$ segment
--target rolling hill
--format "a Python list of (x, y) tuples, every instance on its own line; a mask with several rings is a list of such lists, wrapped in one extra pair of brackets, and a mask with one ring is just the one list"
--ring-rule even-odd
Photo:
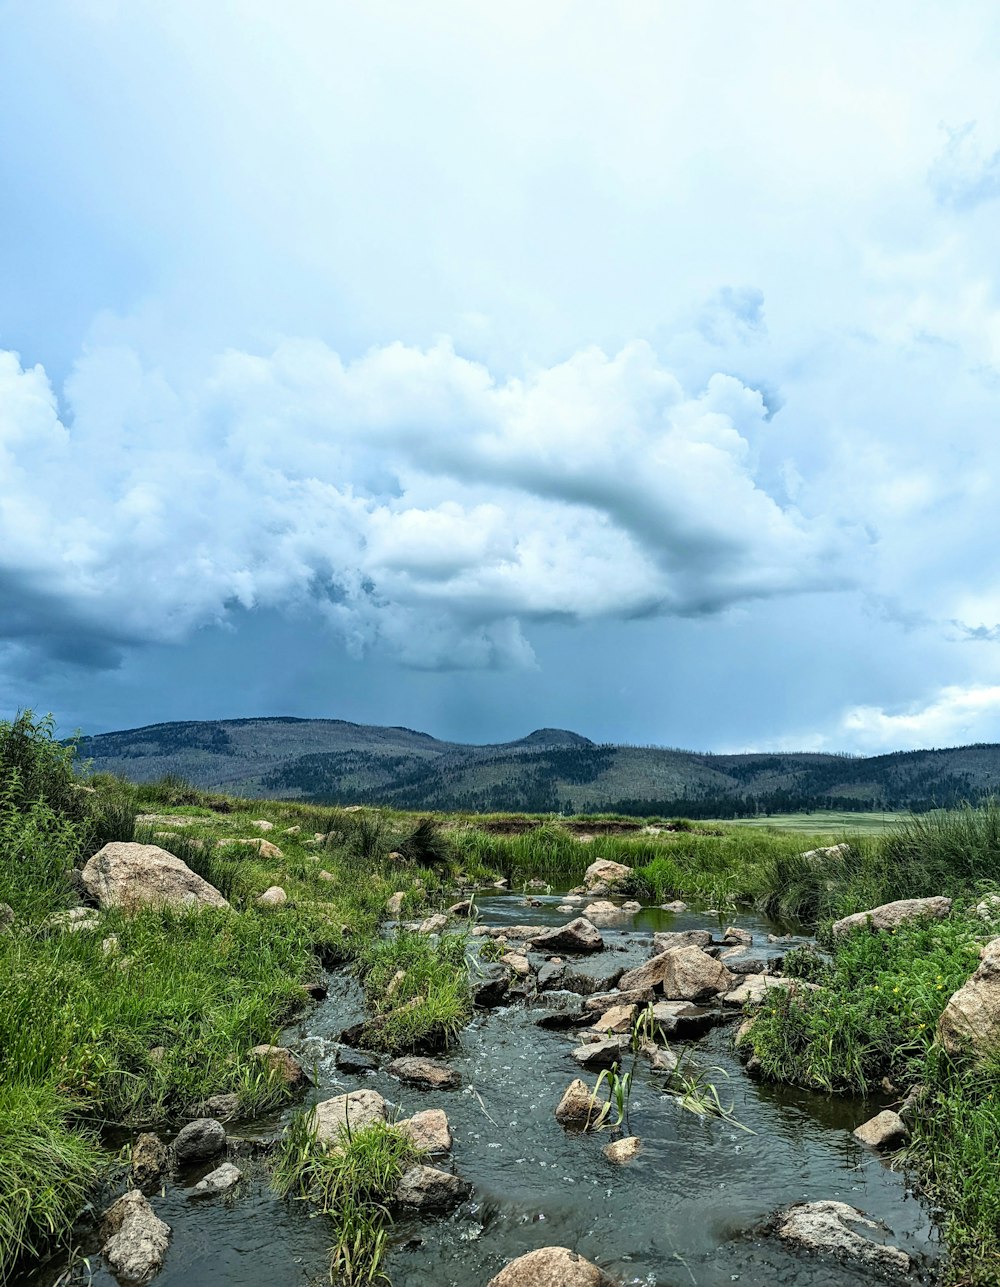
[(407, 728), (359, 725), (343, 721), (279, 717), (168, 723), (81, 738), (78, 751), (94, 772), (112, 772), (142, 783), (173, 773), (200, 787), (244, 795), (301, 798), (315, 802), (349, 804), (377, 803), (418, 810), (613, 812), (636, 815), (724, 817), (815, 809), (865, 810), (921, 810), (977, 800), (1000, 791), (1000, 744), (989, 744), (861, 757), (816, 753), (700, 754), (683, 750), (599, 744), (567, 730), (540, 729), (514, 742), (480, 746), (446, 742)]

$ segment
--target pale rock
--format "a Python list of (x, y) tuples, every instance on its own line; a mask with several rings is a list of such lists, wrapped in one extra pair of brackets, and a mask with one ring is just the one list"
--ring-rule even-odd
[(102, 908), (119, 907), (127, 911), (144, 906), (167, 906), (185, 910), (198, 910), (208, 908), (227, 908), (229, 904), (219, 891), (189, 868), (183, 861), (157, 846), (123, 842), (113, 842), (106, 845), (89, 859), (80, 876), (88, 892)]
[(396, 891), (387, 901), (386, 908), (390, 918), (394, 920), (399, 920), (401, 916), (403, 903), (405, 898), (405, 893), (402, 891)]
[(753, 937), (751, 932), (735, 926), (731, 926), (726, 929), (723, 936), (723, 941), (729, 944), (738, 944), (746, 946), (752, 945)]
[(602, 936), (595, 926), (584, 917), (578, 917), (564, 926), (543, 930), (532, 937), (532, 945), (536, 950), (544, 952), (578, 954), (596, 952), (602, 950), (604, 946)]
[(417, 932), (427, 935), (432, 934), (440, 934), (447, 926), (447, 917), (442, 914), (434, 914), (423, 920), (417, 927)]
[(583, 1068), (595, 1068), (608, 1067), (619, 1062), (628, 1049), (628, 1039), (618, 1036), (584, 1044), (572, 1050), (572, 1056)]
[(620, 985), (623, 989), (649, 987), (660, 987), (667, 999), (698, 1001), (728, 992), (736, 981), (726, 968), (697, 946), (670, 948), (621, 978)]
[(615, 904), (607, 900), (599, 900), (588, 903), (583, 909), (583, 915), (589, 919), (594, 921), (618, 918), (622, 917), (622, 909)]
[(594, 1031), (618, 1034), (629, 1033), (639, 1007), (635, 1004), (616, 1004), (605, 1011), (593, 1025)]
[(610, 887), (632, 875), (632, 868), (627, 865), (604, 859), (599, 859), (589, 865), (584, 875), (584, 884), (587, 890), (593, 890), (594, 886), (602, 884)]
[(461, 1076), (457, 1071), (440, 1062), (416, 1056), (405, 1056), (393, 1060), (387, 1066), (386, 1071), (406, 1083), (427, 1089), (450, 1089), (458, 1087), (461, 1083)]
[(798, 855), (801, 859), (816, 863), (826, 861), (835, 860), (846, 855), (850, 850), (850, 844), (845, 841), (835, 845), (823, 847), (803, 852)]
[(684, 902), (680, 900), (677, 900), (660, 905), (660, 909), (673, 913), (678, 914), (682, 913), (688, 910), (688, 905)]
[(634, 900), (630, 900), (623, 903), (621, 907), (622, 912), (631, 914), (635, 914), (642, 911), (642, 904), (639, 902)]
[(212, 1171), (197, 1183), (193, 1190), (194, 1194), (201, 1196), (212, 1196), (227, 1192), (235, 1186), (242, 1178), (242, 1173), (234, 1164), (226, 1162)]
[(555, 1110), (555, 1118), (563, 1127), (575, 1129), (586, 1129), (592, 1119), (596, 1119), (600, 1110), (591, 1091), (581, 1079), (577, 1078), (572, 1081), (560, 1100)]
[(97, 929), (100, 921), (100, 915), (97, 909), (78, 907), (64, 911), (53, 913), (44, 920), (41, 929), (54, 932), (89, 932)]
[(658, 955), (665, 951), (681, 947), (696, 946), (704, 948), (708, 947), (712, 944), (713, 938), (711, 931), (694, 929), (684, 931), (662, 932), (655, 933), (653, 937), (654, 955)]
[(445, 1111), (438, 1109), (428, 1109), (417, 1113), (406, 1119), (396, 1122), (396, 1128), (406, 1136), (416, 1148), (431, 1154), (451, 1151), (453, 1140)]
[(271, 860), (283, 858), (283, 851), (276, 845), (262, 837), (254, 837), (252, 838), (231, 838), (221, 839), (216, 842), (217, 847), (235, 846), (250, 847), (256, 849), (260, 858)]
[(282, 887), (274, 885), (268, 888), (256, 900), (256, 905), (263, 910), (274, 909), (285, 905), (288, 900), (286, 891)]
[(952, 1055), (963, 1049), (980, 1056), (995, 1054), (1000, 1047), (1000, 938), (994, 938), (980, 950), (981, 963), (965, 984), (952, 995), (939, 1018), (937, 1031), (944, 1048)]
[(341, 1142), (348, 1129), (353, 1133), (377, 1123), (385, 1123), (387, 1119), (387, 1104), (377, 1091), (362, 1089), (334, 1097), (316, 1104), (309, 1117), (309, 1124), (315, 1131), (317, 1142), (331, 1151), (340, 1151)]
[(399, 1205), (421, 1210), (443, 1209), (456, 1205), (471, 1193), (471, 1185), (458, 1177), (441, 1169), (417, 1163), (410, 1166), (402, 1175), (393, 1198)]
[(525, 1254), (512, 1261), (488, 1283), (486, 1287), (616, 1287), (615, 1282), (594, 1265), (569, 1249), (561, 1247), (545, 1247)]
[(883, 1227), (855, 1208), (837, 1201), (820, 1201), (798, 1204), (781, 1213), (775, 1230), (779, 1238), (813, 1252), (829, 1253), (874, 1269), (907, 1272), (910, 1267), (910, 1257), (899, 1248), (879, 1243), (856, 1232), (856, 1227), (876, 1231)]
[(842, 918), (832, 925), (833, 938), (840, 938), (856, 930), (867, 928), (873, 932), (882, 932), (894, 929), (905, 923), (926, 918), (942, 919), (949, 915), (953, 901), (948, 897), (935, 896), (931, 897), (900, 900)]
[(171, 1231), (170, 1226), (156, 1216), (144, 1195), (136, 1188), (124, 1194), (103, 1213), (100, 1233), (103, 1255), (116, 1275), (130, 1282), (143, 1283), (149, 1281), (161, 1267), (167, 1251)]
[(633, 1161), (641, 1149), (641, 1141), (639, 1137), (629, 1136), (611, 1142), (603, 1150), (604, 1156), (610, 1161), (618, 1165), (625, 1165)]
[(531, 973), (531, 966), (527, 957), (518, 953), (508, 953), (503, 958), (503, 964), (518, 978), (525, 979), (529, 977)]
[(906, 1124), (898, 1114), (891, 1110), (885, 1110), (856, 1128), (853, 1132), (854, 1137), (864, 1144), (878, 1150), (892, 1150), (899, 1146), (905, 1139), (908, 1134)]
[(274, 824), (269, 821), (262, 819), (254, 820), (250, 824), (263, 833), (265, 833), (274, 830)]
[(253, 1047), (250, 1054), (253, 1059), (266, 1065), (273, 1074), (289, 1088), (295, 1089), (309, 1083), (310, 1079), (301, 1064), (287, 1047), (264, 1044)]

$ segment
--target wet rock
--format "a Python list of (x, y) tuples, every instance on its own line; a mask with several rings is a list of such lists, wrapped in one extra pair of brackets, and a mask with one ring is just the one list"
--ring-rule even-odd
[(361, 1089), (329, 1099), (315, 1105), (309, 1118), (310, 1124), (315, 1130), (318, 1143), (335, 1150), (339, 1147), (342, 1134), (348, 1129), (353, 1133), (375, 1123), (384, 1123), (387, 1119), (387, 1104), (378, 1092), (367, 1089)]
[(616, 1287), (615, 1282), (594, 1265), (569, 1249), (561, 1247), (547, 1247), (530, 1252), (515, 1259), (490, 1281), (487, 1287)]
[(379, 1066), (377, 1059), (365, 1053), (345, 1047), (339, 1047), (335, 1056), (335, 1065), (341, 1071), (353, 1074), (359, 1074), (377, 1071)]
[(719, 959), (732, 974), (743, 976), (754, 974), (762, 974), (766, 972), (766, 964), (764, 959), (747, 955), (746, 950), (741, 947), (732, 947), (722, 952)]
[(447, 918), (444, 914), (438, 913), (425, 918), (417, 927), (417, 932), (427, 935), (432, 934), (440, 934), (447, 926)]
[(584, 917), (578, 917), (564, 926), (543, 931), (532, 939), (532, 945), (536, 950), (558, 953), (588, 953), (601, 951), (604, 947), (602, 936), (595, 926)]
[(261, 837), (253, 837), (251, 838), (226, 838), (216, 841), (216, 847), (234, 846), (251, 847), (257, 851), (258, 857), (270, 860), (283, 858), (283, 851), (275, 844)]
[(263, 1044), (253, 1048), (250, 1053), (253, 1059), (262, 1063), (289, 1088), (296, 1089), (309, 1083), (310, 1079), (302, 1066), (288, 1048), (274, 1045)]
[(608, 1032), (618, 1034), (629, 1033), (639, 1008), (636, 1004), (619, 1004), (611, 1007), (600, 1016), (593, 1025), (594, 1030), (600, 1032)]
[(587, 891), (593, 891), (594, 887), (601, 884), (611, 887), (632, 875), (632, 867), (606, 859), (599, 859), (589, 865), (584, 875), (584, 884)]
[(583, 1009), (598, 1015), (614, 1005), (621, 1004), (633, 1004), (640, 1005), (653, 1000), (654, 994), (652, 989), (623, 989), (586, 995), (583, 1004)]
[(174, 1140), (174, 1154), (179, 1164), (184, 1164), (209, 1158), (218, 1154), (226, 1147), (226, 1132), (221, 1123), (215, 1118), (199, 1118), (183, 1127)]
[(681, 947), (695, 946), (704, 948), (712, 945), (713, 937), (711, 931), (694, 929), (692, 930), (655, 933), (653, 937), (654, 955), (658, 955), (665, 951)]
[(387, 901), (386, 906), (389, 917), (394, 920), (400, 919), (405, 895), (403, 891), (396, 891)]
[(199, 1116), (203, 1118), (213, 1118), (222, 1122), (232, 1119), (237, 1115), (239, 1108), (239, 1096), (235, 1093), (221, 1093), (209, 1097), (199, 1105)]
[(895, 1149), (904, 1141), (908, 1133), (906, 1124), (898, 1114), (891, 1110), (884, 1110), (871, 1119), (856, 1128), (853, 1132), (854, 1137), (864, 1144), (881, 1151)]
[(572, 1050), (572, 1056), (579, 1065), (586, 1068), (597, 1068), (608, 1067), (619, 1062), (628, 1048), (628, 1040), (623, 1037), (613, 1037), (609, 1039), (586, 1043)]
[(134, 1141), (131, 1152), (131, 1175), (133, 1183), (140, 1188), (156, 1182), (167, 1168), (169, 1161), (169, 1149), (156, 1135), (149, 1133), (142, 1133)]
[(527, 979), (531, 974), (531, 967), (527, 957), (518, 953), (508, 953), (503, 958), (502, 962), (515, 977), (522, 979)]
[(268, 888), (256, 899), (256, 905), (263, 910), (275, 909), (285, 905), (288, 901), (288, 895), (282, 887), (276, 885)]
[(97, 909), (78, 907), (64, 911), (53, 913), (42, 922), (41, 928), (46, 931), (55, 932), (86, 932), (98, 929), (100, 922), (100, 916)]
[(1000, 1050), (1000, 937), (988, 942), (980, 951), (981, 964), (966, 983), (952, 995), (938, 1021), (938, 1036), (947, 1051), (954, 1054), (963, 1049), (977, 1055), (991, 1055)]
[(226, 1192), (234, 1187), (242, 1178), (242, 1173), (234, 1164), (226, 1162), (208, 1174), (194, 1186), (193, 1193), (200, 1196), (214, 1196)]
[(439, 1169), (421, 1164), (414, 1164), (405, 1171), (393, 1196), (399, 1205), (421, 1210), (442, 1209), (456, 1205), (471, 1193), (471, 1185), (453, 1174)]
[(875, 1231), (885, 1228), (849, 1204), (833, 1201), (820, 1201), (793, 1205), (778, 1217), (775, 1233), (783, 1240), (815, 1253), (825, 1253), (875, 1269), (907, 1272), (910, 1267), (910, 1257), (899, 1248), (873, 1241), (870, 1237), (857, 1233), (856, 1228)]
[(950, 914), (953, 900), (946, 897), (934, 897), (900, 900), (842, 918), (832, 925), (833, 938), (840, 938), (858, 929), (869, 928), (873, 933), (893, 929), (907, 922), (924, 918), (942, 919)]
[(640, 1049), (649, 1063), (651, 1071), (670, 1074), (677, 1070), (679, 1060), (673, 1051), (653, 1041), (646, 1039), (641, 1042)]
[(451, 1151), (453, 1141), (446, 1114), (441, 1109), (427, 1109), (396, 1123), (396, 1128), (404, 1134), (416, 1148), (433, 1154)]
[(639, 901), (631, 900), (623, 903), (621, 907), (622, 912), (633, 914), (635, 914), (642, 911), (642, 905)]
[(588, 903), (583, 910), (583, 915), (592, 921), (616, 919), (622, 918), (623, 912), (619, 906), (607, 900), (598, 900)]
[(328, 995), (329, 990), (327, 984), (321, 980), (315, 980), (303, 984), (303, 991), (312, 999), (318, 1001), (324, 1000)]
[(596, 1120), (600, 1110), (591, 1091), (581, 1079), (577, 1078), (572, 1081), (560, 1100), (555, 1110), (556, 1120), (564, 1127), (570, 1129), (586, 1129), (592, 1119)]
[(141, 1283), (149, 1281), (161, 1267), (166, 1254), (171, 1233), (170, 1226), (156, 1216), (144, 1195), (137, 1189), (132, 1189), (120, 1197), (103, 1213), (100, 1233), (103, 1255), (114, 1272), (128, 1282)]
[(509, 973), (497, 963), (486, 968), (482, 976), (472, 981), (472, 990), (473, 1002), (478, 1008), (487, 1009), (502, 1005), (507, 995), (509, 987)]
[(607, 960), (598, 958), (592, 962), (567, 964), (563, 978), (563, 989), (585, 996), (610, 992), (620, 981), (624, 973), (624, 967)]
[(539, 968), (536, 980), (537, 990), (543, 991), (560, 987), (563, 981), (566, 967), (563, 963), (548, 962)]
[(611, 1142), (603, 1150), (604, 1156), (610, 1161), (618, 1165), (625, 1165), (631, 1162), (641, 1150), (641, 1141), (639, 1137), (629, 1136)]
[(577, 1027), (588, 1025), (592, 1022), (592, 1016), (568, 1010), (563, 1010), (543, 1014), (535, 1020), (535, 1026), (546, 1031), (567, 1031)]
[(460, 1073), (446, 1065), (430, 1059), (412, 1056), (405, 1056), (391, 1061), (387, 1066), (386, 1071), (406, 1083), (426, 1089), (450, 1089), (458, 1087), (461, 1083)]
[(659, 909), (678, 914), (682, 913), (688, 910), (688, 905), (679, 899), (674, 901), (661, 904)]
[(652, 1008), (652, 1016), (657, 1028), (667, 1037), (689, 1040), (696, 1039), (706, 1033), (722, 1019), (718, 1011), (687, 1002), (677, 1001), (662, 1001), (654, 1004)]
[(106, 845), (90, 858), (82, 870), (81, 877), (88, 892), (102, 908), (115, 907), (132, 910), (142, 906), (168, 906), (188, 910), (229, 907), (221, 893), (172, 854), (154, 845), (145, 845), (128, 842), (114, 842)]
[(753, 937), (751, 932), (741, 928), (731, 926), (726, 929), (723, 935), (723, 942), (732, 945), (752, 946)]

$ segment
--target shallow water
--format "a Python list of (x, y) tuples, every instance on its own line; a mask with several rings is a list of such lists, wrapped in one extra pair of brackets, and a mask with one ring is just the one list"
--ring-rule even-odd
[[(545, 1244), (570, 1246), (626, 1283), (660, 1287), (796, 1284), (800, 1287), (829, 1287), (873, 1281), (871, 1272), (797, 1253), (755, 1231), (774, 1209), (798, 1200), (839, 1199), (886, 1223), (886, 1240), (907, 1250), (918, 1264), (911, 1281), (932, 1281), (937, 1244), (927, 1209), (908, 1193), (905, 1179), (851, 1139), (851, 1129), (880, 1106), (759, 1084), (748, 1079), (730, 1051), (731, 1026), (718, 1027), (689, 1048), (690, 1067), (705, 1071), (746, 1132), (731, 1122), (697, 1116), (663, 1093), (663, 1079), (638, 1064), (630, 1105), (630, 1131), (643, 1139), (643, 1149), (632, 1165), (618, 1168), (601, 1155), (614, 1133), (568, 1134), (555, 1121), (553, 1109), (577, 1070), (571, 1035), (536, 1028), (538, 1015), (575, 999), (561, 994), (477, 1015), (448, 1059), (463, 1075), (460, 1090), (429, 1093), (403, 1086), (382, 1072), (361, 1078), (339, 1072), (333, 1064), (338, 1031), (361, 1016), (360, 992), (346, 976), (335, 976), (330, 996), (286, 1035), (311, 1059), (319, 1082), (309, 1098), (321, 1099), (364, 1085), (380, 1091), (404, 1117), (424, 1107), (444, 1107), (454, 1135), (453, 1168), (474, 1185), (474, 1197), (448, 1218), (400, 1220), (386, 1267), (395, 1287), (483, 1287), (508, 1259)], [(168, 1188), (152, 1205), (174, 1227), (170, 1253), (156, 1282), (163, 1287), (214, 1287), (305, 1283), (326, 1274), (326, 1230), (301, 1203), (281, 1203), (269, 1192), (261, 1163), (248, 1162), (249, 1181), (234, 1198), (193, 1200), (180, 1188)], [(654, 929), (716, 928), (717, 918), (694, 912), (675, 915), (654, 909), (601, 928), (609, 947), (602, 957), (626, 965), (646, 958)], [(522, 896), (489, 894), (476, 899), (485, 923), (560, 924), (571, 918), (555, 910), (558, 897), (543, 898), (541, 907), (524, 907)], [(741, 913), (738, 922), (766, 948), (766, 934), (787, 929)], [(232, 1134), (273, 1139), (287, 1113)], [(115, 1281), (95, 1258), (93, 1282), (104, 1287)], [(192, 1183), (216, 1163), (186, 1177)]]

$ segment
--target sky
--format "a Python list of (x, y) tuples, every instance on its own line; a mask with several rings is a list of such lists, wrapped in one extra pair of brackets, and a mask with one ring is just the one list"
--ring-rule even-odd
[(168, 720), (290, 714), (404, 725), (456, 740), (492, 743), (556, 725), (596, 739), (697, 749), (880, 751), (1000, 739), (1000, 8), (988, 1), (578, 0), (426, 0), (217, 0), (0, 0), (0, 718), (28, 707), (89, 733)]

